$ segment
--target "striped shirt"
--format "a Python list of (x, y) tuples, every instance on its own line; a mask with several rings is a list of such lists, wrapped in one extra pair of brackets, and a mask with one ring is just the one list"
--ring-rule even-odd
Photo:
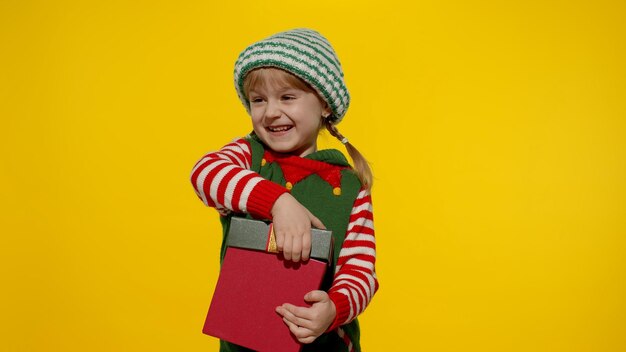
[[(197, 195), (205, 205), (216, 208), (221, 215), (227, 215), (231, 212), (246, 213), (259, 217), (271, 219), (271, 208), (278, 197), (287, 191), (284, 187), (265, 179), (250, 169), (252, 161), (250, 144), (245, 139), (238, 139), (217, 151), (206, 154), (194, 166), (191, 173), (191, 182)], [(366, 308), (378, 288), (378, 283), (375, 271), (375, 262), (376, 254), (371, 195), (367, 189), (361, 189), (353, 205), (345, 238), (337, 262), (333, 283), (328, 293), (336, 308), (337, 314), (328, 331), (339, 328), (338, 333), (345, 340), (347, 345), (352, 346), (349, 338), (339, 327), (352, 321)]]

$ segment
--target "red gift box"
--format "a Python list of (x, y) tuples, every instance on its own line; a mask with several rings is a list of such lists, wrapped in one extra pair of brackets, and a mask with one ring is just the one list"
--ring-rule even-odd
[(312, 290), (319, 289), (328, 266), (328, 261), (332, 256), (332, 237), (330, 231), (312, 229), (312, 244), (311, 259), (306, 262), (296, 263), (284, 260), (281, 254), (275, 253), (275, 243), (271, 226), (261, 221), (232, 217), (227, 240), (227, 247), (214, 293), (203, 329), (203, 333), (258, 351), (287, 352), (298, 352), (302, 346), (292, 334), (274, 308), (288, 302), (297, 306), (309, 306), (303, 299), (304, 295)]

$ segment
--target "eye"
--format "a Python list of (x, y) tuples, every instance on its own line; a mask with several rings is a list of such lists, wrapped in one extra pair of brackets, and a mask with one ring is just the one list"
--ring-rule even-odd
[(254, 97), (250, 99), (250, 102), (253, 103), (259, 103), (263, 102), (263, 99), (259, 97)]
[(296, 97), (292, 95), (283, 95), (282, 98), (284, 100), (291, 100), (296, 99)]

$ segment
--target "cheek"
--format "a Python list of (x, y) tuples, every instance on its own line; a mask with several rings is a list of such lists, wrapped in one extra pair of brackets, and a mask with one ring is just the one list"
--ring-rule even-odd
[(321, 119), (315, 116), (310, 116), (310, 118), (307, 122), (307, 131), (313, 135), (317, 136), (319, 133), (323, 128), (323, 123)]
[(255, 131), (257, 135), (263, 133), (264, 129), (262, 122), (260, 119), (257, 119), (253, 117), (252, 119), (251, 117), (251, 122), (253, 130)]
[(258, 110), (251, 110), (250, 116), (252, 124), (255, 125), (262, 123), (263, 117), (262, 119), (262, 114), (260, 114)]

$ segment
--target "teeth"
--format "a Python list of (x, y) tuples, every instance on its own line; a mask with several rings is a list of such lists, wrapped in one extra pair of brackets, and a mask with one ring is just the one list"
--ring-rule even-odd
[(278, 132), (290, 130), (291, 126), (283, 126), (273, 127), (269, 126), (268, 129), (273, 132)]

